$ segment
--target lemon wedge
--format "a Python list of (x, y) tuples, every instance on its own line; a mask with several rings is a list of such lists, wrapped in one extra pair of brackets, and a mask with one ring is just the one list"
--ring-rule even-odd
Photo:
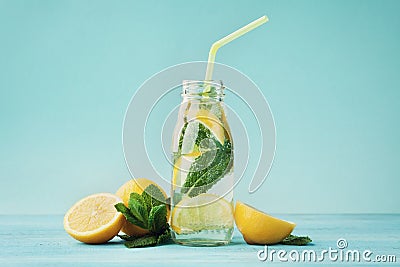
[(273, 217), (237, 200), (235, 210), (235, 221), (237, 226), (239, 230), (242, 234), (245, 241), (249, 244), (258, 244), (262, 245), (269, 244), (275, 244), (281, 242), (285, 238), (290, 235), (296, 225), (295, 223), (290, 222)]

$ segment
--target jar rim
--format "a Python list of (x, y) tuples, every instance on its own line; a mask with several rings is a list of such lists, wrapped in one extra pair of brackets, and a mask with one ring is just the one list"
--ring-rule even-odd
[(222, 89), (224, 89), (225, 88), (222, 80), (183, 80), (182, 82), (182, 86), (185, 87), (187, 87), (195, 85), (203, 85), (203, 86), (207, 85), (211, 85), (218, 86)]
[(189, 99), (205, 99), (203, 98), (214, 99), (220, 101), (224, 98), (225, 94), (224, 93), (224, 86), (221, 80), (217, 81), (213, 80), (184, 80), (182, 83), (182, 97)]

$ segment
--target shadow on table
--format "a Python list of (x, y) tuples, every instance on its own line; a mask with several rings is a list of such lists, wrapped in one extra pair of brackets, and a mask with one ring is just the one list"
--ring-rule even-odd
[(121, 246), (122, 245), (123, 247), (124, 242), (123, 240), (119, 241), (118, 240), (114, 241), (115, 240), (111, 241), (110, 241), (106, 243), (98, 244), (88, 244), (79, 242), (78, 245), (81, 246), (90, 246), (92, 247), (103, 246), (101, 247), (106, 246), (112, 246), (117, 245)]

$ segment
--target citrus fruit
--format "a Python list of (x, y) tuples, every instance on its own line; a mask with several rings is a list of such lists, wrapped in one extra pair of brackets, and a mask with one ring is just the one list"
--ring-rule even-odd
[(198, 146), (196, 145), (196, 141), (198, 136), (199, 126), (200, 123), (196, 121), (191, 121), (187, 124), (186, 129), (181, 129), (181, 137), (183, 134), (183, 137), (181, 145), (181, 154), (188, 154), (199, 150)]
[(208, 128), (218, 141), (222, 144), (224, 143), (225, 135), (225, 130), (223, 125), (216, 115), (209, 111), (204, 109), (199, 109), (195, 116), (195, 119), (201, 123), (207, 128)]
[[(127, 208), (131, 192), (132, 193), (136, 193), (141, 194), (148, 186), (152, 184), (158, 187), (166, 199), (167, 196), (164, 190), (154, 182), (148, 179), (144, 178), (136, 178), (128, 181), (120, 187), (116, 193), (116, 195), (120, 197)], [(126, 221), (122, 227), (121, 231), (130, 236), (134, 236), (138, 237), (143, 236), (150, 232), (147, 230), (132, 224), (130, 222)], [(167, 215), (167, 221), (169, 217), (169, 211)]]
[(145, 178), (134, 178), (136, 179), (131, 179), (124, 184), (117, 190), (116, 195), (120, 197), (125, 205), (128, 206), (129, 199), (131, 193), (135, 193), (142, 194), (142, 193), (148, 186), (152, 184), (157, 186), (166, 198), (167, 198), (165, 191), (154, 182), (152, 180)]
[(294, 223), (283, 220), (273, 217), (237, 200), (235, 211), (235, 221), (237, 226), (239, 230), (242, 234), (245, 241), (249, 244), (273, 244), (281, 242), (285, 238), (290, 235), (296, 225)]
[(64, 218), (64, 228), (69, 235), (82, 242), (93, 244), (104, 243), (110, 240), (118, 234), (125, 221), (124, 216), (115, 209), (114, 205), (122, 201), (121, 199), (115, 195), (108, 193), (101, 193), (97, 194), (91, 195), (79, 201), (69, 209)]
[(232, 204), (223, 198), (212, 194), (201, 194), (193, 198), (185, 197), (172, 209), (171, 224), (172, 229), (178, 234), (182, 234), (205, 230), (216, 230), (231, 227), (233, 227), (233, 208)]
[(173, 171), (172, 184), (174, 189), (178, 186), (182, 186), (185, 181), (187, 176), (189, 172), (190, 167), (195, 160), (195, 159), (201, 155), (201, 152), (193, 152), (189, 154), (184, 154), (179, 157), (175, 162), (174, 166), (173, 167)]

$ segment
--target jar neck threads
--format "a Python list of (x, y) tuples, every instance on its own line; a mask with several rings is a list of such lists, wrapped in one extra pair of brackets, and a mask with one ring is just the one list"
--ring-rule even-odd
[(215, 81), (193, 80), (184, 80), (182, 84), (182, 96), (184, 100), (203, 100), (201, 101), (209, 100), (222, 102), (225, 96), (224, 91), (224, 86), (222, 81)]

